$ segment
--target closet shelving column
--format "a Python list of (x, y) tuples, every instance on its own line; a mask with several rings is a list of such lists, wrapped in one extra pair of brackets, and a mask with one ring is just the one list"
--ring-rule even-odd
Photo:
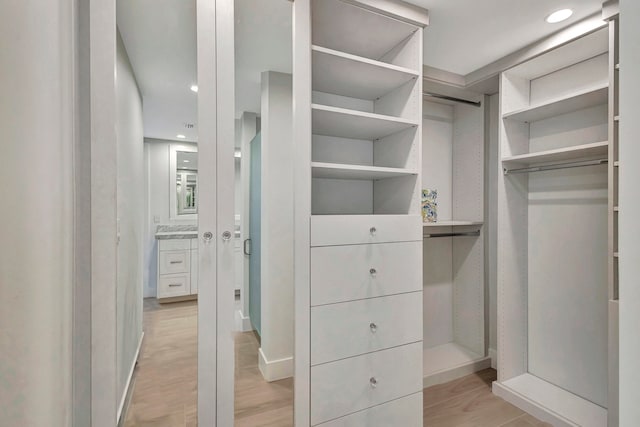
[(501, 76), (500, 103), (500, 153), (503, 172), (499, 177), (498, 198), (498, 379), (493, 388), (496, 394), (547, 422), (557, 426), (607, 427), (610, 396), (607, 391), (609, 350), (607, 272), (607, 224), (610, 213), (606, 201), (610, 196), (606, 163), (610, 163), (609, 108), (609, 31), (604, 28), (506, 71)]
[(295, 426), (422, 425), (422, 275), (420, 270), (422, 230), (420, 213), (422, 29), (428, 22), (427, 11), (400, 1), (316, 0), (297, 0), (294, 4), (294, 136), (296, 143), (296, 220), (295, 243), (296, 319)]
[[(437, 190), (438, 210), (437, 221), (424, 223), (423, 228), (424, 357), (423, 364), (425, 387), (445, 382), (490, 367), (491, 361), (487, 354), (485, 338), (485, 317), (484, 198), (484, 179), (485, 111), (482, 94), (463, 92), (458, 89), (455, 94), (479, 103), (474, 105), (425, 97), (423, 105), (423, 188)], [(448, 87), (425, 80), (425, 92), (447, 94)]]
[(619, 380), (619, 304), (618, 281), (618, 217), (619, 213), (618, 202), (618, 180), (620, 163), (618, 144), (619, 109), (618, 103), (619, 97), (619, 75), (620, 71), (619, 54), (619, 13), (618, 0), (606, 2), (603, 6), (603, 19), (609, 23), (609, 115), (608, 119), (609, 133), (609, 150), (608, 181), (609, 188), (608, 223), (608, 278), (609, 300), (609, 386), (608, 427), (617, 427), (619, 423), (619, 398), (618, 394)]

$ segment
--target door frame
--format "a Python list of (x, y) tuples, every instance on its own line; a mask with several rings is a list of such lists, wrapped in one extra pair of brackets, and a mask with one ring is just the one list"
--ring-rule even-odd
[[(116, 0), (78, 0), (76, 46), (77, 63), (75, 81), (78, 86), (78, 135), (90, 138), (75, 158), (76, 186), (90, 188), (90, 207), (83, 207), (83, 228), (77, 227), (76, 237), (90, 247), (90, 251), (76, 250), (75, 261), (77, 268), (90, 262), (90, 273), (76, 272), (77, 278), (84, 274), (86, 279), (74, 288), (74, 318), (73, 329), (74, 361), (86, 362), (73, 367), (74, 385), (74, 418), (78, 420), (88, 416), (93, 427), (113, 427), (116, 423), (118, 400), (116, 382), (116, 307), (117, 227), (116, 198), (117, 192), (116, 77)], [(208, 245), (201, 239), (199, 254), (198, 354), (198, 421), (203, 426), (233, 426), (234, 403), (233, 284), (234, 188), (234, 0), (196, 0), (197, 10), (198, 103), (199, 147), (201, 186), (198, 226), (199, 238), (209, 231), (213, 236)], [(90, 106), (90, 112), (80, 115), (81, 105)], [(231, 232), (231, 239), (225, 240), (221, 237), (225, 231)], [(87, 195), (77, 193), (76, 198), (84, 199)], [(82, 161), (90, 158), (89, 169)]]

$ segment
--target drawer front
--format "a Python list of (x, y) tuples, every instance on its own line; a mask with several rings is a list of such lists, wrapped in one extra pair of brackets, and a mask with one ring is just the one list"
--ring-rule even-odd
[(311, 217), (311, 246), (322, 246), (392, 242), (413, 241), (422, 241), (422, 226), (421, 217), (417, 215), (353, 215), (343, 216), (331, 215), (323, 216), (317, 215)]
[(422, 314), (422, 291), (411, 293), (315, 307), (311, 308), (311, 364), (315, 365), (397, 346), (422, 341), (423, 337), (422, 327), (423, 323)]
[(347, 359), (311, 367), (311, 385), (310, 389), (311, 413), (311, 424), (315, 425), (412, 394), (420, 392), (422, 388), (422, 342), (420, 342)]
[(311, 249), (311, 306), (320, 305), (422, 290), (422, 242), (405, 242), (368, 245), (357, 245), (316, 247)]
[(189, 272), (190, 256), (190, 250), (184, 250), (180, 251), (163, 251), (159, 252), (159, 271), (160, 275), (168, 274), (183, 273)]
[(189, 250), (191, 249), (190, 239), (164, 239), (159, 241), (159, 251)]
[(190, 294), (197, 294), (198, 292), (198, 250), (191, 250), (190, 253), (191, 260), (190, 265), (190, 275), (191, 279)]
[(423, 396), (421, 392), (380, 405), (325, 423), (318, 425), (321, 427), (387, 427), (391, 426), (414, 427), (423, 427)]
[(177, 274), (163, 275), (159, 276), (158, 287), (158, 298), (164, 298), (188, 295), (190, 294), (190, 278), (188, 273), (186, 274)]

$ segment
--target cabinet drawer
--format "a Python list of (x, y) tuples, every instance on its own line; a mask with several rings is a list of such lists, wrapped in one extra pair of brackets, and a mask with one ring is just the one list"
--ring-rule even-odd
[(383, 403), (422, 391), (422, 342), (411, 344), (312, 367), (310, 392), (311, 410), (311, 424), (315, 425)]
[(191, 246), (190, 239), (166, 239), (162, 240), (159, 240), (159, 251), (164, 251), (185, 250), (190, 250)]
[(159, 275), (179, 273), (185, 273), (189, 272), (190, 256), (190, 250), (184, 250), (180, 251), (163, 251), (159, 252)]
[(188, 273), (186, 274), (177, 274), (163, 275), (159, 276), (158, 285), (158, 298), (163, 298), (181, 296), (190, 294), (190, 278)]
[(423, 303), (422, 291), (411, 293), (315, 307), (311, 308), (311, 364), (315, 365), (414, 342), (422, 341), (422, 307)]
[(423, 395), (421, 392), (380, 405), (328, 422), (319, 425), (319, 427), (387, 427), (391, 426), (414, 427), (423, 427)]
[(422, 240), (422, 226), (421, 217), (416, 215), (350, 215), (346, 216), (334, 215), (318, 216), (311, 216), (311, 246), (323, 246), (390, 242), (413, 241)]
[(311, 302), (313, 306), (422, 290), (422, 242), (405, 242), (368, 245), (357, 245), (316, 247), (311, 249)]

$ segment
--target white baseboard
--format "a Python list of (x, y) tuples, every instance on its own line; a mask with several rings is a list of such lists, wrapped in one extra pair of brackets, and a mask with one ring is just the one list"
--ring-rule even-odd
[(489, 348), (488, 351), (488, 355), (491, 359), (491, 368), (498, 370), (497, 369), (497, 350), (492, 348)]
[(288, 378), (293, 376), (293, 357), (290, 357), (268, 361), (261, 348), (259, 348), (259, 369), (266, 381), (270, 382)]
[(249, 316), (245, 316), (242, 312), (242, 310), (236, 310), (235, 315), (235, 330), (238, 332), (246, 332), (254, 330)]
[(484, 357), (479, 359), (470, 361), (450, 369), (437, 372), (424, 376), (423, 381), (423, 388), (425, 388), (444, 383), (472, 374), (481, 370), (489, 368), (491, 365), (491, 359), (488, 357)]
[(126, 401), (130, 391), (129, 389), (132, 381), (134, 372), (140, 353), (143, 341), (144, 336), (144, 332), (142, 332), (131, 367), (130, 368), (123, 394), (120, 399), (118, 408), (117, 417), (119, 423), (123, 412)]

